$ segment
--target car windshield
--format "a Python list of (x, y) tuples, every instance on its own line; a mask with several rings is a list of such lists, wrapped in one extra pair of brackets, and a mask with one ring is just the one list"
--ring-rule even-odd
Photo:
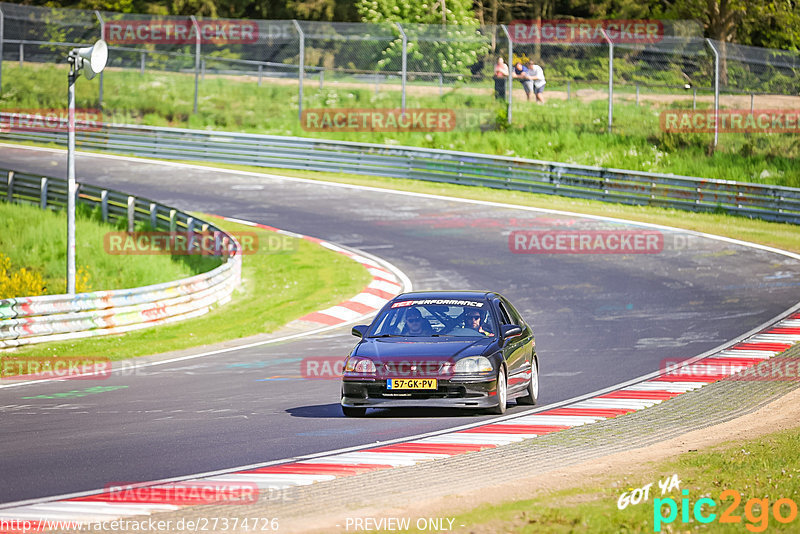
[[(404, 300), (395, 302), (378, 320), (370, 337), (391, 337), (395, 336), (418, 337), (445, 336), (474, 337), (493, 337), (497, 330), (487, 302), (479, 301), (431, 299), (432, 300)], [(455, 302), (459, 304), (445, 304), (439, 302)]]

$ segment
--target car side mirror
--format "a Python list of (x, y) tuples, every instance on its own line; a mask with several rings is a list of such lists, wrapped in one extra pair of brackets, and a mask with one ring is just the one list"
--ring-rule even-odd
[(518, 336), (522, 334), (522, 328), (516, 325), (502, 325), (501, 332), (503, 339), (507, 339), (512, 338)]
[(352, 335), (360, 338), (363, 338), (367, 331), (369, 327), (368, 325), (355, 325), (357, 326), (353, 326), (352, 331), (351, 330)]

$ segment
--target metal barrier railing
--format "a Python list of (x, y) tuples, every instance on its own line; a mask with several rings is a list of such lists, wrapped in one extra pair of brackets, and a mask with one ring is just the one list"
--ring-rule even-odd
[[(77, 132), (77, 145), (84, 149), (176, 160), (193, 160), (248, 165), (269, 168), (297, 169), (404, 178), (522, 191), (626, 204), (663, 207), (702, 212), (718, 211), (766, 220), (800, 224), (800, 189), (787, 187), (614, 169), (453, 151), (316, 139), (128, 125), (108, 124), (97, 130)], [(66, 133), (54, 131), (18, 131), (0, 132), (0, 139), (66, 144)], [(6, 114), (0, 113), (0, 121), (6, 121)]]
[[(136, 222), (146, 222), (151, 230), (177, 232), (220, 232), (224, 263), (211, 271), (180, 280), (137, 288), (66, 295), (53, 295), (0, 299), (0, 348), (12, 347), (29, 344), (119, 333), (198, 316), (207, 313), (212, 306), (226, 303), (241, 280), (241, 248), (235, 238), (207, 222), (175, 209), (154, 202), (115, 191), (79, 183), (76, 202), (99, 208), (103, 220), (108, 222), (125, 221), (129, 232), (133, 232)], [(65, 207), (67, 202), (67, 188), (65, 180), (0, 168), (0, 201), (34, 203), (43, 209)]]

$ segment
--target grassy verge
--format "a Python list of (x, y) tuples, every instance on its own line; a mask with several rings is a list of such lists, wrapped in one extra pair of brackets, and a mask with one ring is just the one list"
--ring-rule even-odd
[(194, 347), (269, 332), (307, 313), (333, 305), (359, 292), (372, 279), (365, 268), (346, 257), (304, 240), (290, 239), (290, 245), (277, 247), (263, 246), (275, 233), (214, 219), (224, 230), (255, 232), (259, 237), (260, 246), (257, 253), (243, 256), (242, 286), (229, 303), (200, 318), (116, 336), (103, 336), (89, 339), (25, 347), (13, 353), (15, 357), (68, 356), (109, 358), (115, 360)]
[(748, 241), (800, 253), (800, 233), (795, 225), (770, 222), (723, 214), (699, 213), (670, 209), (606, 203), (595, 201), (477, 187), (402, 179), (280, 169), (268, 169), (236, 165), (203, 163), (204, 166), (282, 175), (316, 180), (320, 180), (429, 194), (442, 195), (475, 200), (488, 201), (619, 218), (680, 228)]
[[(107, 254), (104, 248), (104, 236), (116, 230), (113, 226), (94, 221), (88, 217), (77, 216), (76, 221), (76, 260), (78, 288), (79, 292), (130, 288), (171, 281), (210, 270), (220, 264), (219, 259), (211, 257), (179, 257), (172, 259), (168, 256), (123, 256)], [(66, 292), (66, 213), (42, 210), (37, 206), (0, 202), (0, 252), (11, 260), (11, 272), (24, 268), (40, 277), (47, 294), (62, 294)], [(0, 298), (30, 296), (26, 294), (15, 293), (0, 296)]]
[[(656, 462), (626, 478), (608, 477), (600, 483), (553, 492), (536, 498), (481, 506), (455, 517), (454, 525), (466, 525), (469, 532), (561, 533), (576, 532), (610, 533), (627, 532), (749, 532), (776, 531), (797, 532), (800, 522), (796, 510), (800, 503), (800, 469), (796, 460), (797, 447), (800, 442), (800, 429), (795, 428), (744, 442), (727, 443), (707, 451), (686, 453), (671, 461)], [(648, 500), (618, 510), (618, 501), (623, 494), (651, 484)], [(656, 520), (656, 499), (661, 499), (663, 518), (670, 516), (669, 499), (673, 499), (677, 513), (671, 523)], [(793, 515), (789, 503), (783, 503), (780, 512), (782, 518), (795, 517), (785, 525), (775, 519), (774, 503), (783, 498), (791, 500), (795, 505)], [(695, 505), (702, 498), (709, 498), (715, 502), (713, 509), (707, 500), (702, 503), (699, 512), (704, 518), (716, 513), (712, 521), (704, 524), (694, 519)], [(680, 480), (680, 487), (662, 494), (657, 482), (670, 479), (674, 473)], [(735, 522), (721, 524), (720, 519), (726, 510)], [(732, 494), (723, 494), (723, 490), (732, 490), (741, 496), (739, 503)], [(683, 509), (688, 513), (688, 521), (684, 522)], [(688, 499), (688, 508), (681, 500)]]
[[(660, 124), (661, 111), (691, 107), (691, 103), (670, 100), (644, 102), (640, 107), (626, 100), (615, 103), (613, 134), (606, 133), (607, 100), (550, 100), (542, 107), (517, 99), (513, 108), (514, 124), (507, 129), (504, 120), (505, 109), (493, 100), (487, 85), (480, 90), (463, 85), (439, 94), (434, 88), (409, 93), (410, 107), (452, 109), (463, 122), (479, 121), (485, 128), (472, 126), (439, 132), (365, 132), (309, 131), (303, 128), (297, 116), (298, 100), (296, 85), (269, 79), (260, 88), (253, 77), (208, 76), (201, 82), (198, 114), (192, 114), (194, 77), (187, 74), (110, 69), (105, 72), (104, 121), (324, 138), (458, 150), (600, 166), (800, 187), (800, 142), (794, 134), (722, 134), (720, 147), (711, 157), (707, 154), (713, 135), (696, 133), (663, 133)], [(4, 90), (0, 99), (1, 109), (63, 109), (63, 66), (9, 63), (4, 69)], [(304, 109), (365, 108), (398, 108), (399, 100), (397, 90), (374, 90), (373, 86), (329, 83), (321, 89), (310, 81), (305, 88)], [(98, 83), (79, 79), (77, 92), (79, 109), (96, 107)], [(710, 106), (704, 100), (698, 107)]]

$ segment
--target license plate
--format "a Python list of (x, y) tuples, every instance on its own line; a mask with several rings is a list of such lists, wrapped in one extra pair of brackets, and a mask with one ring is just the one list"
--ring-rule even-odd
[(417, 378), (413, 379), (408, 379), (397, 378), (393, 379), (387, 379), (387, 390), (434, 390), (438, 388), (437, 379), (421, 379)]

